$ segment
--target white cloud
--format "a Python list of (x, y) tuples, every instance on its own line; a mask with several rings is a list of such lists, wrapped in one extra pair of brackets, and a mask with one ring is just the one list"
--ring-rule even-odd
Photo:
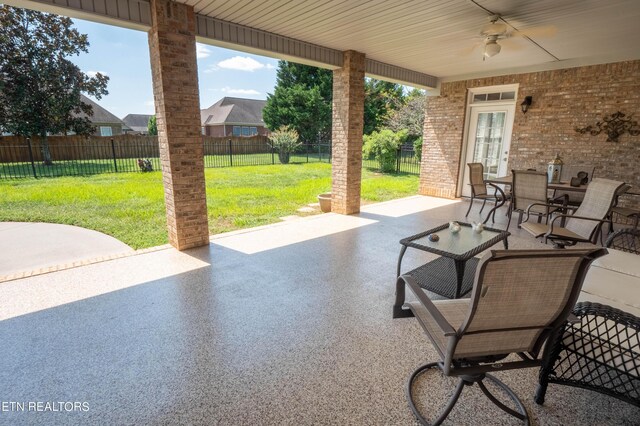
[(266, 64), (259, 62), (254, 59), (249, 57), (236, 56), (231, 58), (221, 61), (216, 65), (221, 68), (229, 69), (252, 72), (263, 68), (269, 69), (270, 64)]
[(222, 88), (221, 91), (225, 93), (239, 95), (259, 95), (260, 93), (259, 91), (252, 89), (234, 89), (227, 86), (227, 87)]
[(149, 100), (151, 101), (145, 101), (144, 105), (147, 106), (155, 106), (154, 100)]
[(269, 69), (275, 69), (276, 67), (271, 64), (266, 64), (266, 68)]
[(202, 59), (206, 58), (210, 56), (211, 52), (207, 47), (201, 44), (197, 43), (196, 46), (197, 59)]
[(104, 71), (86, 71), (85, 74), (91, 78), (95, 77), (97, 73), (99, 73), (103, 75), (108, 76), (108, 74)]

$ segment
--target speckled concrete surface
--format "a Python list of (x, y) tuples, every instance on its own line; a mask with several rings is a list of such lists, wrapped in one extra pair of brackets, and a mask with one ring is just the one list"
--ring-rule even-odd
[[(413, 368), (437, 356), (414, 319), (391, 319), (399, 239), (454, 218), (462, 221), (467, 204), (422, 197), (413, 198), (367, 206), (359, 216), (347, 217), (329, 214), (213, 238), (211, 246), (187, 251), (163, 250), (0, 284), (0, 402), (88, 402), (88, 411), (63, 412), (19, 412), (0, 409), (0, 424), (166, 424), (293, 425), (305, 424), (402, 425), (415, 423), (404, 396), (405, 381)], [(499, 373), (499, 377), (514, 389), (529, 409), (535, 425), (638, 424), (639, 409), (592, 392), (551, 385), (543, 408), (533, 404), (537, 370)], [(504, 416), (476, 390), (467, 387), (448, 424), (519, 424)], [(438, 402), (441, 378), (428, 377), (418, 385), (424, 388), (427, 408)], [(426, 253), (408, 251), (404, 263), (408, 269), (430, 258)], [(516, 231), (510, 241), (512, 247), (541, 247)]]

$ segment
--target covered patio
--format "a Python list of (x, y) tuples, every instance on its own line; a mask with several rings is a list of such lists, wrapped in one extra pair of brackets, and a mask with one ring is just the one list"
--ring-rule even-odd
[[(0, 284), (0, 306), (0, 395), (13, 401), (87, 401), (90, 408), (88, 412), (1, 412), (0, 419), (9, 424), (413, 424), (403, 391), (408, 374), (419, 364), (438, 357), (414, 318), (391, 319), (399, 238), (464, 215), (468, 203), (419, 196), (364, 207), (359, 215), (348, 216), (329, 214), (213, 237), (209, 246), (178, 252), (172, 248)], [(638, 417), (638, 408), (591, 391), (550, 385), (545, 406), (533, 403), (538, 369), (496, 373), (523, 399), (535, 424), (635, 424)], [(478, 389), (468, 388), (451, 415), (450, 424), (520, 424), (488, 402)], [(431, 375), (420, 385), (431, 405), (444, 398), (442, 384)], [(537, 248), (541, 245), (517, 229), (509, 239), (512, 248)], [(423, 263), (431, 256), (415, 250), (404, 257), (407, 269)], [(506, 225), (506, 216), (498, 214), (499, 225)]]
[[(10, 4), (148, 31), (165, 192), (170, 248), (0, 284), (0, 313), (0, 395), (13, 401), (86, 401), (89, 411), (25, 413), (10, 409), (0, 412), (10, 423), (154, 424), (161, 423), (222, 424), (410, 424), (414, 421), (403, 391), (408, 374), (420, 363), (439, 358), (414, 319), (392, 319), (399, 239), (453, 220), (463, 221), (468, 204), (459, 200), (466, 188), (465, 165), (472, 160), (470, 128), (475, 102), (490, 101), (493, 94), (511, 111), (511, 149), (498, 151), (495, 166), (504, 170), (543, 167), (558, 152), (570, 163), (595, 165), (598, 176), (623, 181), (639, 188), (637, 137), (625, 133), (616, 144), (574, 131), (619, 111), (633, 116), (640, 108), (640, 52), (638, 48), (640, 3), (622, 0), (605, 2), (561, 1), (406, 1), (262, 2), (135, 0), (102, 1), (10, 0)], [(199, 116), (195, 40), (203, 42), (334, 69), (333, 124), (333, 213), (211, 238), (208, 234)], [(378, 205), (360, 206), (364, 75), (426, 88), (432, 96), (426, 102), (419, 196)], [(533, 404), (538, 369), (496, 373), (522, 398), (535, 424), (635, 424), (640, 415), (636, 407), (590, 391), (551, 385), (544, 406)], [(449, 418), (453, 424), (498, 424), (519, 423), (489, 404), (475, 388), (465, 392)], [(509, 241), (510, 249), (545, 247), (515, 226)], [(434, 257), (414, 250), (404, 258), (405, 269), (417, 266)], [(421, 385), (428, 395), (427, 405), (446, 399), (433, 381)], [(488, 34), (483, 29), (496, 13), (506, 36)], [(514, 111), (527, 95), (534, 99), (528, 112)], [(505, 207), (496, 213), (496, 228), (506, 228)], [(495, 42), (505, 44), (496, 55)], [(472, 49), (482, 31), (479, 47)]]

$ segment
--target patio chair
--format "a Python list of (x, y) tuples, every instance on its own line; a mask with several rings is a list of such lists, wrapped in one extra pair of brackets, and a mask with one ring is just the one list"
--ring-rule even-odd
[[(614, 202), (617, 193), (625, 183), (611, 180), (595, 178), (589, 185), (582, 203), (572, 215), (563, 214), (555, 216), (546, 226), (545, 224), (528, 222), (530, 210), (536, 205), (531, 205), (527, 210), (527, 217), (520, 227), (537, 238), (542, 238), (545, 243), (550, 239), (556, 248), (563, 248), (567, 245), (571, 246), (581, 242), (596, 244), (598, 235), (601, 230), (602, 225), (605, 221)], [(567, 206), (568, 210), (572, 208)]]
[[(481, 214), (487, 201), (494, 201), (495, 205), (502, 199), (500, 191), (496, 185), (489, 183), (488, 184), (484, 181), (484, 167), (482, 163), (468, 163), (469, 171), (469, 175), (471, 190), (471, 198), (468, 210), (464, 216), (467, 217), (473, 205), (474, 199), (478, 198), (483, 200), (483, 203), (479, 213)], [(489, 194), (486, 186), (489, 185), (495, 188), (493, 195)], [(495, 219), (495, 211), (494, 213), (494, 221)]]
[(622, 251), (636, 254), (640, 254), (640, 229), (635, 228), (631, 229), (623, 229), (615, 232), (609, 236), (605, 244), (606, 247)]
[(548, 221), (549, 215), (561, 209), (566, 197), (562, 197), (551, 199), (548, 198), (548, 178), (546, 172), (538, 172), (534, 170), (512, 170), (513, 181), (511, 203), (508, 213), (509, 218), (506, 230), (508, 230), (514, 212), (519, 212), (518, 225), (519, 228), (524, 214), (531, 204), (536, 205), (530, 210), (530, 214), (534, 214), (538, 216), (538, 222), (539, 224), (544, 216), (546, 224)]
[[(455, 405), (465, 385), (477, 384), (485, 395), (502, 410), (528, 424), (528, 413), (519, 399), (505, 384), (487, 372), (543, 366), (541, 350), (545, 342), (566, 320), (578, 297), (587, 269), (593, 260), (607, 253), (606, 248), (582, 250), (505, 250), (488, 252), (479, 262), (470, 299), (440, 300), (431, 301), (411, 276), (405, 275), (401, 277), (417, 297), (417, 301), (407, 303), (437, 351), (441, 360), (423, 365), (413, 372), (408, 381), (406, 392), (410, 408), (422, 424), (429, 424), (414, 404), (413, 383), (420, 373), (437, 367), (444, 375), (459, 378), (456, 389), (446, 405), (432, 424), (437, 425), (444, 421)], [(484, 379), (490, 380), (509, 396), (517, 410), (512, 409), (496, 398), (483, 383)], [(504, 361), (510, 354), (517, 354), (519, 359)]]
[[(587, 173), (587, 182), (591, 182), (594, 176), (595, 167), (591, 165), (565, 165), (563, 167), (560, 180), (569, 184), (572, 178), (577, 177), (578, 173), (583, 172)], [(553, 198), (561, 197), (566, 195), (566, 201), (569, 206), (579, 206), (582, 202), (584, 198), (584, 192), (559, 190), (555, 190), (553, 194)]]

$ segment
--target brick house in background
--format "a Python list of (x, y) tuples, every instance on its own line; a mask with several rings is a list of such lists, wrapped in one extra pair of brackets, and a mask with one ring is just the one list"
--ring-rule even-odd
[[(83, 95), (81, 95), (81, 100), (83, 103), (91, 105), (93, 109), (93, 116), (89, 117), (90, 120), (95, 127), (94, 136), (110, 136), (123, 134), (130, 129), (126, 126), (124, 122), (101, 106), (94, 101)], [(78, 117), (86, 117), (86, 114), (82, 113)]]
[(148, 134), (148, 125), (149, 119), (153, 116), (146, 114), (127, 114), (122, 120), (125, 124), (131, 131), (126, 133), (146, 135)]
[(270, 132), (265, 126), (262, 115), (262, 111), (266, 103), (266, 100), (259, 100), (240, 98), (225, 97), (220, 100), (208, 108), (201, 110), (201, 116), (202, 134), (208, 136), (222, 137), (231, 136), (246, 136), (244, 137), (259, 135), (267, 136)]

